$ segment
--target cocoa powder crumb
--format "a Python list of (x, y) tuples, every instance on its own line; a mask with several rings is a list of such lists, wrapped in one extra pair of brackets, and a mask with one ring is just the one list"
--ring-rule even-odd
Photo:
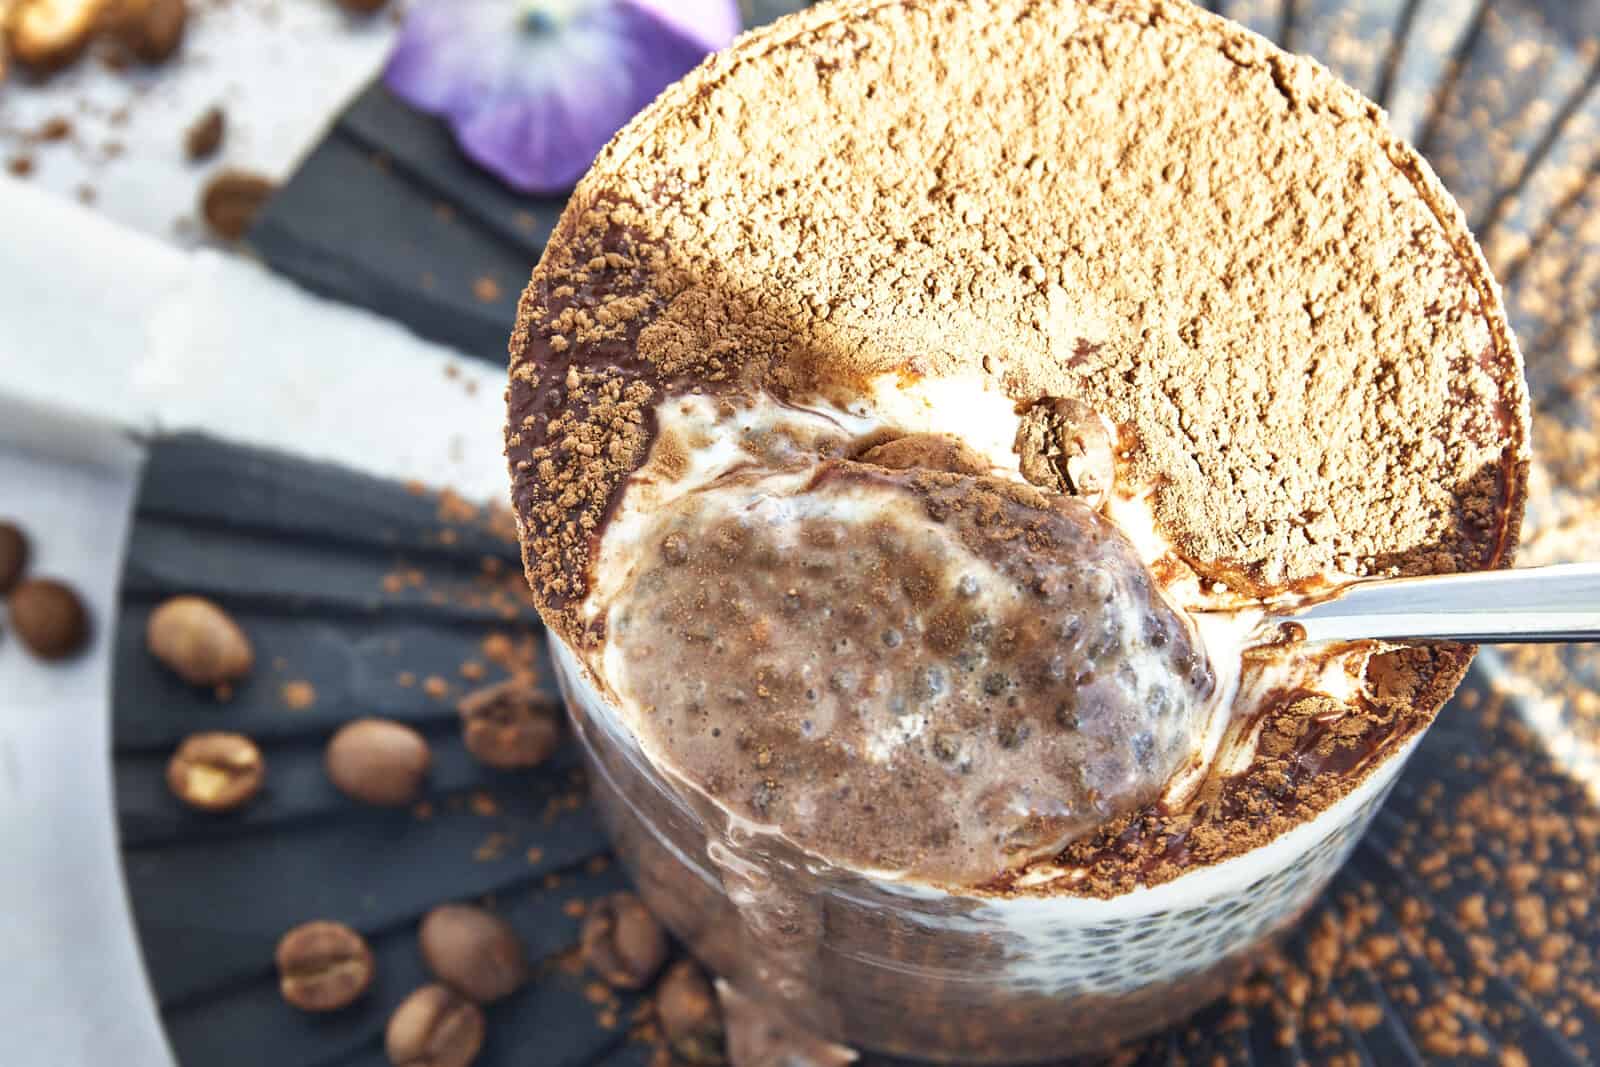
[(481, 276), (473, 282), (473, 292), (476, 299), (481, 303), (489, 304), (498, 301), (502, 295), (502, 290), (498, 281), (489, 276)]
[(283, 684), (280, 691), (280, 698), (285, 707), (295, 711), (302, 711), (314, 706), (317, 699), (317, 691), (311, 682), (304, 680), (293, 680)]

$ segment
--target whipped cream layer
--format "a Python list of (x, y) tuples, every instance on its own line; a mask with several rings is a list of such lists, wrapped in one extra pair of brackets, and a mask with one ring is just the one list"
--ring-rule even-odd
[[(1080, 501), (1027, 486), (1012, 448), (1021, 420), (1012, 402), (980, 381), (911, 382), (883, 378), (855, 404), (795, 406), (764, 396), (675, 395), (657, 407), (658, 440), (604, 530), (586, 616), (607, 635), (585, 664), (658, 768), (753, 832), (779, 834), (819, 858), (886, 875), (973, 886), (1049, 857), (1114, 817), (1150, 803), (1183, 804), (1218, 764), (1248, 763), (1251, 715), (1275, 695), (1294, 690), (1348, 699), (1370, 649), (1307, 660), (1241, 656), (1261, 606), (1198, 576), (1175, 557), (1139, 495), (1113, 492), (1099, 514)], [(955, 435), (966, 447), (960, 473), (883, 469), (857, 459), (886, 440), (929, 431)]]

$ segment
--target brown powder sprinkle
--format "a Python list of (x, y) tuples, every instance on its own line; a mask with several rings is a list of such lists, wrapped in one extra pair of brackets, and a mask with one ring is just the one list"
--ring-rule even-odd
[(487, 304), (496, 302), (501, 299), (503, 293), (501, 285), (492, 277), (486, 275), (478, 278), (473, 282), (473, 290), (474, 296), (479, 302)]
[[(590, 551), (619, 487), (650, 449), (652, 406), (667, 389), (764, 387), (785, 396), (848, 395), (870, 373), (988, 374), (1022, 404), (1043, 396), (1079, 397), (1112, 419), (1138, 444), (1128, 464), (1183, 554), (1205, 573), (1272, 585), (1334, 569), (1356, 574), (1451, 570), (1504, 563), (1514, 544), (1528, 457), (1519, 359), (1486, 269), (1455, 207), (1416, 154), (1383, 129), (1377, 110), (1309, 61), (1284, 55), (1195, 8), (1163, 2), (1058, 4), (855, 1), (812, 10), (745, 39), (670, 91), (619, 137), (579, 187), (524, 297), (514, 338), (508, 443), (531, 580), (547, 620), (574, 644), (585, 640), (572, 604), (588, 590)], [(1116, 218), (1147, 239), (1107, 248), (1104, 219)], [(894, 62), (909, 50), (930, 54), (928, 63)], [(1012, 110), (964, 102), (1017, 100)]]
[(493, 862), (503, 858), (509, 839), (509, 835), (503, 832), (497, 831), (489, 834), (479, 846), (474, 850), (473, 857), (476, 862)]
[(32, 138), (35, 142), (42, 143), (60, 142), (70, 138), (73, 132), (73, 126), (70, 120), (60, 115), (49, 119), (33, 132)]
[(317, 698), (317, 691), (311, 682), (304, 680), (291, 680), (283, 684), (280, 690), (280, 699), (284, 706), (293, 711), (307, 710), (315, 705)]

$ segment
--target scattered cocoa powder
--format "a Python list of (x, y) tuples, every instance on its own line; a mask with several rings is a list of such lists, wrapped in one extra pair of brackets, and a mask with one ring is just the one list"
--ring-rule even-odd
[(487, 304), (496, 302), (502, 297), (502, 290), (500, 284), (493, 278), (489, 276), (481, 276), (473, 282), (473, 292), (475, 297), (479, 302)]
[(280, 690), (280, 699), (284, 706), (293, 711), (302, 711), (314, 706), (317, 699), (317, 691), (311, 682), (304, 680), (292, 680), (283, 684)]
[(62, 116), (56, 116), (43, 123), (32, 135), (32, 140), (37, 143), (52, 143), (64, 141), (72, 135), (73, 126), (70, 120)]

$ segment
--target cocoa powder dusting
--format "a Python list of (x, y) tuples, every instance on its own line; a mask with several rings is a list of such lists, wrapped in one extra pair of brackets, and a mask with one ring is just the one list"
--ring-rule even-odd
[[(1506, 565), (1515, 551), (1528, 480), (1527, 401), (1519, 356), (1493, 281), (1458, 209), (1417, 154), (1385, 129), (1378, 109), (1321, 69), (1193, 6), (1158, 0), (1092, 0), (1068, 5), (1026, 0), (859, 0), (813, 9), (744, 39), (667, 92), (613, 142), (578, 188), (522, 300), (511, 346), (508, 447), (524, 560), (541, 615), (574, 648), (600, 639), (580, 618), (600, 533), (628, 478), (652, 451), (655, 404), (672, 392), (763, 390), (785, 401), (858, 402), (872, 377), (987, 376), (1024, 410), (1045, 397), (1081, 402), (1115, 425), (1118, 484), (1148, 491), (1158, 527), (1199, 575), (1258, 595), (1321, 576), (1431, 573)], [(1335, 718), (1291, 693), (1268, 709), (1263, 757), (1182, 813), (1148, 809), (1112, 824), (1062, 857), (1090, 871), (1073, 891), (1108, 896), (1253, 847), (1332, 804), (1430, 719), (1463, 676), (1471, 650), (1446, 647), (1378, 657), (1371, 699)], [(1038, 427), (1039, 479), (1069, 488), (1089, 449)]]
[(761, 386), (781, 396), (848, 398), (870, 374), (991, 374), (1021, 405), (1045, 396), (1081, 398), (1119, 424), (1134, 443), (1123, 474), (1151, 486), (1159, 524), (1201, 572), (1267, 587), (1323, 573), (1416, 573), (1502, 564), (1513, 550), (1526, 473), (1526, 407), (1517, 352), (1488, 272), (1455, 207), (1416, 154), (1384, 129), (1377, 109), (1316, 66), (1185, 4), (1099, 0), (1078, 4), (860, 0), (809, 11), (747, 38), (675, 87), (618, 137), (578, 189), (523, 299), (512, 347), (509, 448), (529, 576), (546, 619), (572, 643), (585, 643), (572, 603), (585, 593), (596, 533), (651, 442), (650, 408), (666, 389)]

